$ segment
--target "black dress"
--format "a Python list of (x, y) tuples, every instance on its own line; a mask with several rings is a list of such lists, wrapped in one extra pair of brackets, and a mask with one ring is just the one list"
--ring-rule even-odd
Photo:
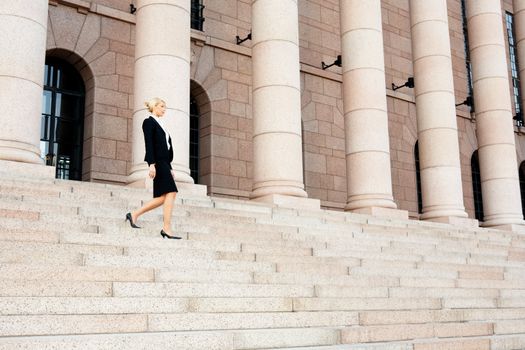
[(166, 141), (166, 135), (163, 129), (152, 116), (144, 120), (142, 127), (144, 135), (145, 145), (145, 156), (144, 160), (149, 164), (147, 165), (155, 164), (156, 172), (153, 182), (153, 196), (158, 197), (171, 192), (178, 192), (178, 190), (174, 179), (171, 173), (171, 162), (173, 159), (173, 149), (171, 139), (169, 136), (169, 150)]

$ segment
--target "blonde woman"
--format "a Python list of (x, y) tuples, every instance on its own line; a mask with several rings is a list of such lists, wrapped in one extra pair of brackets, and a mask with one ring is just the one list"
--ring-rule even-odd
[(171, 167), (171, 162), (173, 159), (173, 150), (171, 138), (165, 125), (164, 115), (166, 110), (166, 104), (161, 98), (154, 98), (144, 103), (152, 115), (144, 120), (142, 127), (144, 135), (145, 145), (145, 160), (149, 166), (149, 177), (153, 179), (153, 199), (137, 210), (126, 214), (126, 219), (130, 224), (132, 228), (141, 228), (135, 224), (139, 216), (151, 210), (163, 205), (163, 227), (160, 233), (163, 238), (176, 239), (182, 238), (173, 235), (171, 229), (171, 220), (173, 204), (178, 190), (174, 178), (174, 173)]

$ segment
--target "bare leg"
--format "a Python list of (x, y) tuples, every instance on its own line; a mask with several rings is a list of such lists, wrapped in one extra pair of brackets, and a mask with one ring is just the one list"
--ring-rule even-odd
[(164, 195), (165, 197), (164, 201), (163, 214), (163, 229), (168, 235), (172, 235), (171, 224), (172, 211), (174, 202), (176, 197), (177, 192), (171, 192)]
[(166, 194), (162, 196), (154, 198), (148, 202), (143, 206), (135, 211), (131, 212), (131, 215), (134, 223), (137, 221), (138, 217), (145, 213), (162, 205), (165, 201)]

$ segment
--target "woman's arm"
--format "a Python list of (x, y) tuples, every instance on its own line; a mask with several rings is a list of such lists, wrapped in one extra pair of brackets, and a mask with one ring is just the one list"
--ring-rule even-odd
[(156, 162), (155, 158), (154, 143), (154, 129), (152, 124), (150, 118), (148, 118), (143, 121), (142, 129), (143, 129), (145, 145), (145, 156), (144, 160), (150, 165), (154, 164)]

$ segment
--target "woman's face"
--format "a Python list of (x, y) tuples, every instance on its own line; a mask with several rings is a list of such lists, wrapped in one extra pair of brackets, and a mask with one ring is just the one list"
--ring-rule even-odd
[(160, 117), (163, 116), (166, 110), (166, 107), (164, 103), (162, 102), (158, 104), (153, 108), (153, 112), (156, 116)]

